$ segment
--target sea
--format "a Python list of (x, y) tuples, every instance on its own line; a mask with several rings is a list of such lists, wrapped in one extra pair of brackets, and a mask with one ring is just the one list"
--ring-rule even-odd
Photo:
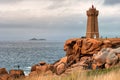
[(64, 42), (52, 41), (1, 41), (0, 44), (0, 68), (6, 68), (7, 70), (8, 71), (12, 69), (18, 69), (18, 65), (20, 66), (19, 68), (23, 70), (26, 75), (28, 75), (31, 69), (31, 65), (32, 67), (33, 65), (38, 63), (42, 61), (44, 61), (50, 64), (53, 63), (61, 58), (65, 56), (65, 53), (63, 49), (64, 45)]

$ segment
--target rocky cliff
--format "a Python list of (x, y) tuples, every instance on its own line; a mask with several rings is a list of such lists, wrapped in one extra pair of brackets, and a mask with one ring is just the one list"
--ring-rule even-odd
[[(73, 38), (75, 39), (70, 39), (65, 42), (64, 47), (64, 51), (66, 51), (66, 56), (64, 57), (52, 64), (48, 64), (44, 63), (44, 65), (41, 65), (41, 63), (39, 63), (33, 66), (32, 69), (32, 70), (34, 69), (35, 70), (30, 73), (31, 76), (31, 73), (35, 73), (37, 72), (42, 73), (40, 72), (49, 73), (60, 75), (60, 74), (69, 72), (70, 70), (75, 68), (76, 66), (79, 69), (91, 69), (104, 68), (108, 68), (113, 66), (119, 63), (120, 55), (119, 57), (120, 53), (120, 48), (118, 48), (120, 45), (120, 38), (119, 40), (117, 39), (103, 39), (99, 40), (93, 39), (89, 39), (83, 38), (85, 39), (77, 38)], [(39, 69), (36, 68), (40, 67), (39, 68)], [(118, 51), (113, 51), (116, 50)], [(114, 49), (115, 48), (117, 49)], [(106, 53), (108, 54), (105, 54)], [(43, 69), (44, 68), (46, 69)]]
[[(73, 38), (75, 39), (70, 39), (65, 42), (64, 47), (64, 51), (66, 51), (66, 56), (60, 59), (54, 63), (52, 64), (48, 64), (45, 62), (41, 62), (32, 66), (31, 71), (29, 75), (30, 76), (38, 75), (38, 74), (43, 76), (46, 75), (54, 75), (69, 74), (72, 70), (76, 69), (77, 70), (81, 69), (82, 70), (95, 69), (99, 69), (108, 68), (112, 67), (116, 65), (120, 65), (120, 39), (98, 39), (100, 40), (95, 39), (77, 38)], [(8, 75), (8, 73), (5, 68), (1, 68), (0, 71), (0, 80), (11, 80), (15, 78), (23, 77), (25, 76), (23, 71), (21, 70), (11, 70)]]
[[(107, 58), (108, 61), (108, 58), (105, 57), (108, 57), (108, 56), (104, 56), (106, 55), (105, 53), (106, 52), (109, 56), (109, 61), (111, 64), (112, 66), (114, 62), (114, 66), (116, 62), (117, 63), (118, 60), (119, 62), (120, 55), (119, 57), (120, 52), (120, 48), (117, 47), (120, 47), (120, 39), (100, 39), (102, 40), (91, 39), (87, 38), (89, 39), (82, 39), (78, 38), (76, 39), (70, 39), (65, 42), (64, 49), (66, 51), (67, 61), (68, 66), (70, 66), (77, 63), (81, 63), (81, 65), (88, 67), (86, 68), (96, 69), (98, 67), (105, 68), (106, 66), (105, 67), (106, 62), (105, 61)], [(116, 52), (114, 48), (116, 48), (117, 51)], [(115, 59), (111, 58), (113, 57), (113, 54)], [(98, 64), (99, 61), (99, 66)], [(107, 52), (105, 51), (107, 51), (109, 52)], [(103, 60), (104, 62), (102, 62)], [(98, 56), (100, 57), (97, 57)], [(98, 58), (95, 58), (96, 57)], [(110, 65), (109, 66), (110, 68)]]

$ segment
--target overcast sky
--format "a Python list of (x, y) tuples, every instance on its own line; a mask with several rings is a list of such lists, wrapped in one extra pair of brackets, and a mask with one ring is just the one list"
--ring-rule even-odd
[(27, 40), (34, 37), (39, 38), (45, 38), (49, 40), (63, 40), (63, 41), (70, 38), (85, 36), (86, 28), (86, 19), (87, 21), (86, 10), (87, 10), (91, 7), (92, 3), (99, 11), (99, 17), (98, 15), (99, 21), (99, 26), (100, 36), (106, 37), (116, 37), (116, 36), (120, 37), (120, 0), (0, 0), (0, 39), (1, 41), (6, 40)]

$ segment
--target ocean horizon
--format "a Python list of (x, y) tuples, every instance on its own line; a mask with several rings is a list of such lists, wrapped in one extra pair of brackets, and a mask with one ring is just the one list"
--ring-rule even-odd
[(44, 61), (48, 63), (53, 63), (58, 60), (62, 57), (65, 56), (65, 53), (63, 49), (64, 45), (64, 42), (54, 41), (0, 41), (0, 63), (1, 63), (0, 67), (2, 68), (6, 68), (8, 71), (12, 69), (17, 69), (18, 64), (20, 67), (20, 69), (24, 70), (24, 71), (26, 75), (29, 74), (30, 70), (31, 70), (31, 66), (40, 62), (40, 61)]

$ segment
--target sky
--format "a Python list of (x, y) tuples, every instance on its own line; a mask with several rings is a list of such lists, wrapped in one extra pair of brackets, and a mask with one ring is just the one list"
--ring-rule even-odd
[(103, 37), (120, 37), (120, 0), (0, 0), (0, 41), (28, 40), (34, 37), (37, 38), (44, 38), (48, 40), (59, 40), (63, 41), (70, 38), (78, 38), (82, 36), (85, 36), (86, 32), (86, 28), (87, 20), (86, 12), (92, 5), (93, 4), (99, 12), (98, 20), (99, 22), (99, 28), (100, 36)]

